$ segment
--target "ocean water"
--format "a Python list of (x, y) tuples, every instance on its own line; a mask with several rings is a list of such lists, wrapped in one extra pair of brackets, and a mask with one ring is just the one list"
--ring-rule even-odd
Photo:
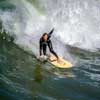
[[(21, 1), (15, 0), (0, 0), (0, 100), (100, 100), (100, 32), (100, 0), (85, 0), (84, 1), (80, 0), (19, 0)], [(69, 69), (59, 69), (47, 62), (42, 63), (35, 59), (35, 56), (38, 56), (39, 46), (39, 39), (42, 33), (50, 31), (54, 26), (54, 30), (55, 29), (51, 39), (53, 41), (53, 45), (56, 52), (61, 56), (65, 58), (72, 63), (73, 63), (73, 67)]]
[(1, 45), (0, 54), (0, 100), (99, 100), (100, 98), (100, 54), (99, 52), (93, 53), (87, 53), (81, 50), (77, 52), (78, 51), (71, 52), (77, 57), (78, 61), (78, 64), (70, 69), (59, 69), (46, 62), (47, 63), (42, 63), (38, 61), (32, 56), (27, 53), (14, 44), (10, 42), (4, 41), (0, 41), (0, 47)]

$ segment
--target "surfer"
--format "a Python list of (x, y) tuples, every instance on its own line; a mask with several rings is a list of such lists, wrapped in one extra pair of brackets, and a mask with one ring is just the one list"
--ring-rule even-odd
[(55, 51), (53, 49), (52, 43), (50, 39), (52, 34), (54, 30), (54, 28), (48, 33), (44, 33), (40, 39), (39, 43), (40, 45), (40, 56), (41, 58), (42, 54), (43, 51), (43, 55), (46, 56), (47, 54), (46, 55), (47, 51), (47, 46), (48, 46), (50, 51), (57, 59), (58, 62), (59, 58)]

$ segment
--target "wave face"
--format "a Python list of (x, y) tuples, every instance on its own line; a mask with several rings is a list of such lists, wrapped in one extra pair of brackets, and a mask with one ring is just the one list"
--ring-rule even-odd
[(14, 43), (0, 40), (0, 100), (100, 100), (100, 52), (92, 53), (87, 52), (83, 52), (77, 51), (79, 52), (72, 52), (72, 54), (76, 56), (78, 60), (78, 64), (71, 69), (60, 69), (56, 68), (49, 63), (42, 63), (37, 60), (25, 52), (21, 49), (18, 48)]
[[(100, 100), (100, 52), (86, 52), (86, 51), (74, 48), (72, 47), (77, 47), (83, 49), (92, 51), (99, 50), (99, 43), (100, 38), (99, 33), (100, 12), (99, 14), (100, 6), (100, 1), (98, 0), (41, 0), (0, 0), (0, 22), (3, 25), (0, 24), (0, 29), (5, 30), (7, 34), (14, 37), (14, 43), (4, 40), (0, 39), (0, 100)], [(56, 68), (49, 63), (41, 63), (28, 53), (19, 48), (18, 46), (36, 55), (38, 54), (38, 42), (41, 35), (45, 32), (49, 32), (53, 26), (55, 29), (52, 38), (53, 45), (56, 51), (63, 56), (67, 57), (67, 59), (75, 57), (74, 62), (76, 58), (78, 62), (72, 69), (60, 69)], [(67, 49), (66, 45), (74, 46)], [(70, 54), (68, 51), (70, 48)], [(1, 31), (0, 33), (1, 38)]]
[(63, 43), (67, 44), (84, 49), (89, 50), (95, 50), (99, 48), (100, 48), (99, 44), (100, 40), (100, 23), (99, 25), (100, 18), (99, 20), (100, 14), (100, 1), (92, 0), (73, 0), (51, 0), (48, 2), (47, 0), (43, 0), (45, 5), (46, 12), (50, 18), (51, 21), (54, 27), (56, 27), (56, 36), (60, 37)]
[[(60, 40), (60, 42), (66, 45), (70, 45), (74, 47), (76, 47), (87, 50), (94, 51), (99, 49), (100, 47), (99, 43), (100, 43), (100, 18), (100, 1), (94, 0), (83, 0), (85, 1), (79, 0), (49, 0), (51, 1), (45, 0), (20, 0), (21, 1), (13, 0), (8, 0), (10, 1), (5, 0), (4, 1), (0, 1), (0, 4), (6, 6), (1, 6), (0, 9), (0, 18), (2, 22), (3, 29), (5, 29), (11, 35), (15, 37), (15, 43), (27, 50), (31, 51), (35, 54), (37, 54), (38, 42), (38, 40), (43, 32), (49, 32), (54, 26), (55, 30), (53, 36), (55, 37), (54, 40)], [(55, 43), (54, 45), (58, 44), (57, 45), (59, 48), (59, 43)], [(34, 47), (34, 51), (33, 49)]]

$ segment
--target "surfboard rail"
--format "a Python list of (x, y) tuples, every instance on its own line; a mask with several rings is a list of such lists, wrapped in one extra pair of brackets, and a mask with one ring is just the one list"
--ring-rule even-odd
[(59, 68), (71, 68), (73, 66), (70, 62), (66, 60), (61, 57), (59, 57), (59, 61), (56, 60), (55, 56), (51, 55), (49, 58), (49, 62), (55, 66)]

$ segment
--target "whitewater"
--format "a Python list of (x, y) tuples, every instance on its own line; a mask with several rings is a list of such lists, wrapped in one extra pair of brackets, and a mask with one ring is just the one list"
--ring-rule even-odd
[[(0, 9), (0, 21), (1, 19), (3, 29), (10, 35), (14, 37), (14, 42), (22, 48), (31, 52), (35, 55), (38, 55), (38, 51), (39, 47), (38, 43), (39, 39), (44, 32), (48, 32), (53, 28), (55, 29), (52, 37), (52, 41), (54, 41), (54, 47), (58, 53), (58, 54), (63, 56), (64, 51), (66, 51), (66, 45), (69, 45), (73, 47), (77, 47), (82, 49), (91, 51), (95, 51), (99, 50), (100, 46), (100, 20), (100, 1), (94, 0), (84, 0), (85, 1), (79, 0), (62, 0), (62, 2), (59, 0), (49, 0), (51, 1), (45, 0), (32, 0), (19, 0), (21, 1), (13, 0), (9, 0), (7, 4), (13, 7), (8, 9)], [(61, 50), (59, 50), (59, 46), (61, 46)], [(3, 2), (2, 0), (1, 3)]]
[[(100, 0), (0, 0), (0, 100), (100, 100), (100, 42)], [(62, 56), (67, 60), (71, 62), (74, 66), (69, 69), (61, 69), (57, 68), (48, 62), (42, 63), (37, 60), (33, 55), (38, 56), (39, 54), (39, 40), (44, 32), (50, 32), (53, 27), (54, 31), (51, 38), (53, 45), (54, 49), (58, 54)], [(6, 34), (14, 38), (14, 41), (7, 38)]]

